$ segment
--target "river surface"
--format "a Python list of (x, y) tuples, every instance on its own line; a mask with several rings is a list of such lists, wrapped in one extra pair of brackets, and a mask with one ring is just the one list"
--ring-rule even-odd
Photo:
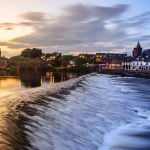
[[(32, 88), (32, 86), (24, 86), (30, 84), (20, 84), (21, 80), (15, 79), (17, 83), (16, 86), (7, 86), (15, 93), (11, 93), (11, 95), (3, 97), (1, 94), (0, 103), (0, 150), (77, 150), (150, 150), (150, 80), (146, 79), (131, 78), (96, 74), (87, 75), (63, 82), (50, 84), (45, 83), (43, 78), (39, 88)], [(4, 91), (8, 88), (4, 86), (3, 79), (1, 79), (0, 86), (0, 92)], [(9, 83), (14, 82), (13, 78)]]
[(10, 94), (13, 94), (11, 93), (16, 92), (27, 89), (28, 88), (32, 88), (39, 87), (43, 85), (50, 85), (59, 82), (65, 81), (76, 77), (80, 75), (64, 72), (48, 72), (44, 73), (28, 71), (29, 72), (24, 72), (20, 74), (15, 74), (15, 75), (4, 72), (2, 75), (0, 71), (0, 97)]

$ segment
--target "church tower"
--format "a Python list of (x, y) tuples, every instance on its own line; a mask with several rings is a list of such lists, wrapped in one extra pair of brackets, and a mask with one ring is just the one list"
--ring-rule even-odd
[(132, 54), (134, 58), (137, 58), (142, 56), (142, 48), (139, 41), (138, 41), (137, 45), (133, 50)]

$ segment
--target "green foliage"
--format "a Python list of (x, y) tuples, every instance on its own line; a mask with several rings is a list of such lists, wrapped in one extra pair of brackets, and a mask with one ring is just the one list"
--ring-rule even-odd
[(86, 63), (86, 59), (81, 58), (77, 57), (75, 59), (75, 65), (77, 66), (81, 66)]
[(24, 50), (23, 50), (21, 54), (22, 57), (27, 58), (40, 58), (42, 55), (42, 50), (37, 48), (33, 48), (33, 49), (28, 48)]
[(74, 59), (74, 56), (70, 55), (64, 55), (64, 57), (63, 55), (61, 59), (61, 63), (63, 66), (67, 66), (70, 62), (71, 61), (75, 60)]
[(61, 58), (57, 58), (50, 63), (55, 67), (59, 67), (61, 64)]
[(10, 59), (22, 59), (22, 56), (18, 55), (16, 56), (10, 57)]

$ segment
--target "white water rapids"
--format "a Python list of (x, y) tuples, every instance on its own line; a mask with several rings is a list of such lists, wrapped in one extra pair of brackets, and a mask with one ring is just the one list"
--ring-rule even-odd
[(0, 148), (19, 150), (150, 150), (150, 80), (134, 78), (126, 78), (108, 75), (93, 74), (55, 84), (52, 86), (45, 86), (38, 88), (30, 89), (15, 93), (10, 96), (3, 98), (0, 103), (1, 124), (0, 133)]

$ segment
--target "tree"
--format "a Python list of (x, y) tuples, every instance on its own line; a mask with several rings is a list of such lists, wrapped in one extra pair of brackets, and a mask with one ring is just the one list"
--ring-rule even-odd
[(75, 65), (78, 66), (83, 66), (86, 62), (86, 60), (82, 58), (76, 57), (75, 61)]
[(24, 50), (23, 50), (21, 54), (22, 57), (27, 58), (40, 58), (42, 55), (42, 50), (37, 48), (33, 48), (33, 49), (28, 48)]
[(67, 66), (69, 64), (71, 63), (69, 62), (74, 60), (74, 56), (70, 55), (64, 55), (64, 57), (63, 55), (61, 59), (61, 63), (63, 66)]

